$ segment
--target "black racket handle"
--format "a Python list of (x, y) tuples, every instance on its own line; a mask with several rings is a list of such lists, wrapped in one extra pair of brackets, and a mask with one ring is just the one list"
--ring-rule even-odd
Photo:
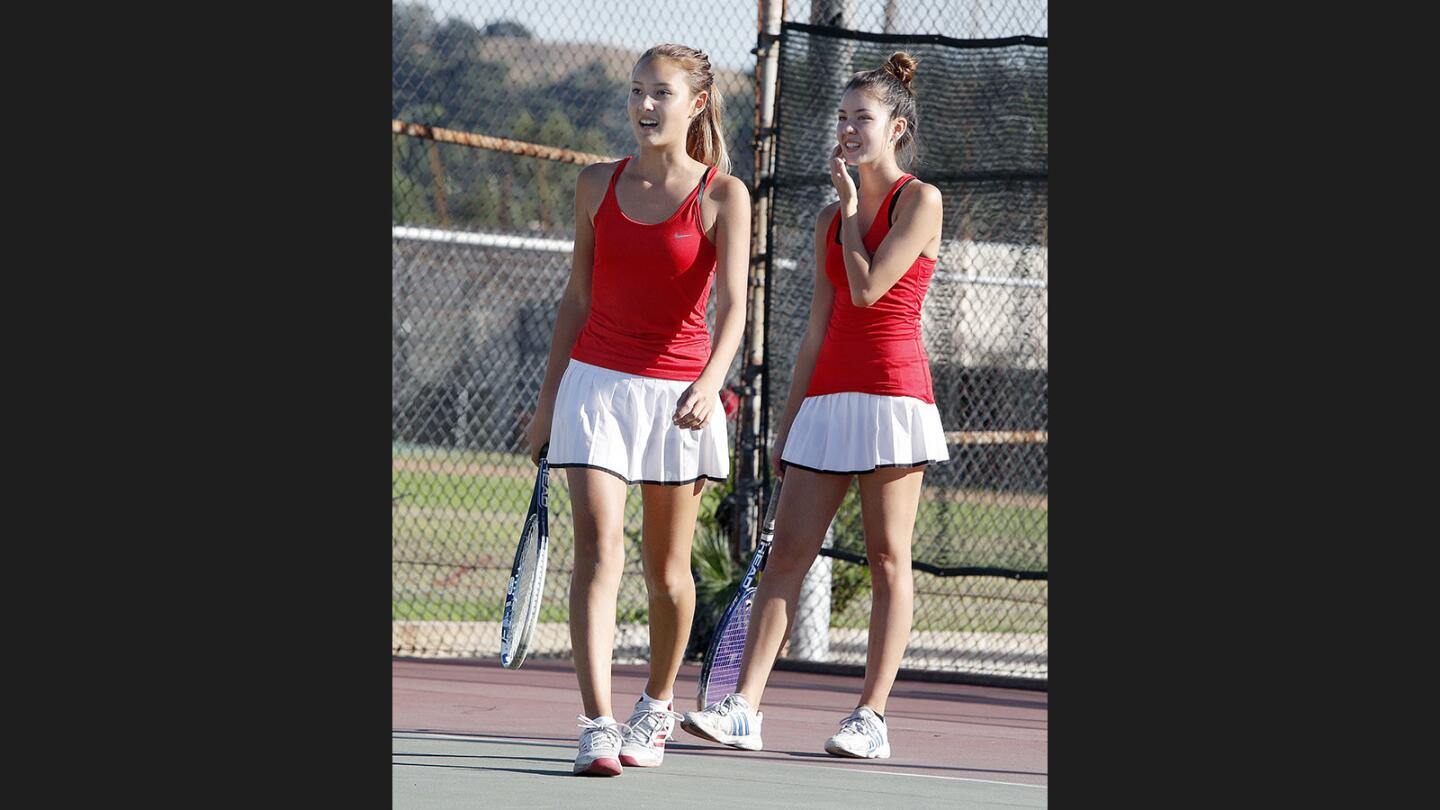
[(764, 522), (762, 526), (762, 532), (769, 534), (773, 534), (776, 508), (780, 498), (782, 479), (777, 477), (774, 483), (766, 511)]

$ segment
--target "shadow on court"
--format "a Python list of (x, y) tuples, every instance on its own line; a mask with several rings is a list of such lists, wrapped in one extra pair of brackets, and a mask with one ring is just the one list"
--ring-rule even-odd
[[(447, 768), (465, 771), (496, 771), (553, 776), (560, 776), (569, 777), (573, 776), (568, 760), (561, 764), (567, 766), (554, 769), (545, 770), (472, 765), (425, 763), (410, 762), (405, 764), (409, 767)], [(439, 756), (447, 756), (442, 754), (408, 754), (394, 753), (394, 757), (406, 757), (429, 758)]]
[[(885, 760), (838, 759), (823, 752), (823, 743), (858, 700), (862, 680), (854, 677), (775, 671), (762, 701), (764, 750), (750, 753), (696, 739), (677, 726), (660, 768), (628, 768), (615, 779), (576, 779), (570, 773), (579, 733), (576, 716), (583, 712), (569, 661), (530, 661), (521, 670), (505, 670), (495, 661), (447, 661), (396, 659), (392, 662), (393, 795), (394, 807), (459, 807), (513, 800), (531, 807), (566, 807), (612, 801), (632, 807), (709, 807), (721, 800), (757, 807), (835, 807), (873, 800), (888, 806), (933, 806), (937, 803), (1042, 807), (1047, 805), (1048, 694), (1041, 692), (937, 683), (897, 683), (886, 711), (893, 757)], [(622, 722), (645, 685), (645, 666), (618, 665), (612, 673), (612, 711)], [(675, 711), (693, 710), (699, 667), (685, 666), (677, 679)]]

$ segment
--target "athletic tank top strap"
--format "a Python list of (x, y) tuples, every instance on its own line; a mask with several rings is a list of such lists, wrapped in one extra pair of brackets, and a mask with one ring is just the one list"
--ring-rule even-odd
[(704, 190), (708, 183), (719, 169), (714, 166), (710, 166), (702, 175), (702, 177), (697, 187), (697, 198), (703, 194)]
[(605, 194), (602, 200), (600, 207), (602, 209), (608, 204), (614, 205), (617, 211), (619, 210), (618, 198), (616, 195), (615, 188), (618, 178), (631, 158), (630, 156), (626, 156), (619, 161), (616, 167), (613, 171)]
[(706, 187), (718, 170), (717, 167), (711, 166), (704, 172), (691, 197), (687, 199), (686, 205), (694, 204), (694, 219), (697, 229), (703, 234), (704, 230), (702, 213), (700, 207), (700, 201)]
[(918, 178), (910, 176), (906, 178), (902, 178), (903, 183), (900, 184), (899, 188), (893, 191), (890, 198), (890, 203), (888, 207), (887, 220), (887, 227), (893, 227), (894, 211), (897, 206), (900, 195), (909, 184)]

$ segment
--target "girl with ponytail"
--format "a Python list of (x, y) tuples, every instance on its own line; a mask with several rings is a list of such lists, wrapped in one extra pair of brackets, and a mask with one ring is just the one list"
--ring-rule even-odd
[[(570, 589), (571, 640), (584, 715), (574, 774), (618, 776), (625, 766), (659, 766), (677, 715), (673, 711), (674, 684), (691, 628), (695, 603), (690, 552), (703, 485), (728, 479), (729, 457), (720, 388), (741, 340), (749, 254), (750, 196), (744, 183), (731, 175), (721, 124), (721, 97), (706, 53), (681, 45), (663, 44), (645, 51), (632, 70), (627, 111), (637, 143), (636, 155), (583, 169), (576, 183), (575, 242), (570, 278), (559, 308), (546, 372), (527, 437), (534, 462), (547, 452), (548, 466), (566, 470), (574, 518), (575, 564)], [(624, 508), (629, 485), (639, 485), (643, 501), (642, 556), (649, 603), (650, 671), (646, 687), (625, 724), (612, 714), (610, 674), (618, 591), (624, 560)], [(712, 282), (717, 294), (716, 334), (711, 338), (705, 317)]]
[[(734, 747), (756, 750), (761, 747), (761, 697), (773, 663), (793, 624), (800, 588), (853, 477), (858, 479), (866, 549), (873, 587), (865, 679), (857, 707), (823, 745), (830, 755), (885, 759), (891, 752), (884, 712), (914, 617), (911, 543), (925, 465), (949, 458), (920, 331), (921, 308), (941, 242), (942, 208), (940, 191), (901, 169), (914, 160), (919, 122), (913, 85), (916, 63), (907, 53), (896, 52), (879, 68), (853, 75), (842, 96), (828, 169), (839, 200), (820, 211), (814, 227), (815, 281), (808, 326), (794, 362), (791, 389), (778, 429), (772, 463), (785, 480), (776, 514), (774, 541), (754, 602), (737, 691), (702, 711), (686, 713), (681, 726), (701, 737)], [(860, 185), (852, 182), (847, 166), (856, 167)]]

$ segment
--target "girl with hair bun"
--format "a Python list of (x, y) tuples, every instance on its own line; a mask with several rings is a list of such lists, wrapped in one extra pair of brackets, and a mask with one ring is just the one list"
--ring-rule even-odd
[[(548, 466), (566, 470), (574, 519), (575, 565), (570, 588), (570, 629), (583, 710), (575, 775), (620, 776), (624, 765), (658, 767), (677, 716), (673, 711), (674, 684), (690, 631), (696, 601), (689, 554), (704, 482), (727, 480), (729, 464), (720, 388), (739, 345), (743, 328), (750, 230), (750, 195), (744, 183), (731, 175), (721, 124), (721, 97), (706, 53), (682, 45), (662, 44), (643, 53), (632, 70), (627, 109), (638, 152), (617, 162), (587, 166), (578, 176), (575, 199), (575, 239), (571, 274), (560, 305), (545, 375), (527, 439), (536, 464), (548, 443)], [(628, 485), (639, 485), (643, 501), (642, 556), (649, 603), (650, 667), (648, 682), (626, 723), (617, 722), (611, 708), (611, 665), (619, 584), (624, 563), (623, 519)], [(711, 337), (704, 316), (713, 281), (717, 296), (716, 334)]]
[[(845, 757), (888, 758), (891, 751), (884, 711), (907, 641), (913, 617), (912, 537), (925, 465), (949, 458), (921, 336), (921, 308), (941, 244), (942, 206), (940, 191), (903, 170), (914, 161), (919, 123), (914, 90), (915, 59), (897, 51), (879, 68), (853, 75), (837, 109), (836, 144), (829, 156), (829, 174), (840, 199), (819, 211), (814, 228), (815, 282), (807, 329), (797, 353), (788, 401), (778, 426), (772, 461), (784, 482), (776, 514), (774, 542), (755, 598), (737, 691), (703, 710), (686, 714), (681, 726), (698, 736), (736, 748), (761, 749), (761, 697), (776, 656), (792, 629), (801, 586), (853, 478), (858, 478), (865, 543), (873, 587), (865, 678), (857, 707), (823, 745), (828, 754)], [(859, 177), (858, 190), (846, 168), (854, 165)]]

